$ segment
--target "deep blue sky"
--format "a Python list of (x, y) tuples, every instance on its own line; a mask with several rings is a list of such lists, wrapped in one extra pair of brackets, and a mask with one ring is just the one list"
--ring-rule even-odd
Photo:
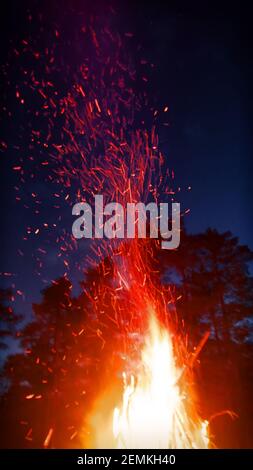
[[(155, 65), (150, 79), (149, 92), (157, 106), (169, 105), (170, 128), (160, 127), (160, 142), (170, 165), (175, 171), (177, 185), (182, 187), (182, 201), (185, 208), (189, 207), (191, 212), (187, 219), (187, 228), (195, 233), (210, 227), (223, 231), (230, 230), (239, 237), (241, 242), (253, 248), (252, 153), (251, 114), (251, 74), (252, 68), (250, 26), (247, 11), (241, 11), (239, 7), (209, 7), (205, 3), (201, 8), (191, 3), (191, 9), (169, 3), (169, 7), (158, 1), (150, 3), (116, 2), (118, 12), (114, 24), (121, 32), (132, 31), (135, 35), (135, 44), (141, 45), (143, 55)], [(5, 281), (5, 285), (12, 282), (25, 293), (25, 301), (17, 300), (17, 309), (30, 312), (31, 302), (38, 299), (43, 284), (34, 274), (35, 263), (32, 254), (36, 248), (37, 241), (31, 242), (24, 258), (17, 255), (24, 229), (34, 222), (32, 213), (18, 208), (14, 201), (13, 192), (15, 177), (11, 169), (12, 155), (2, 153), (0, 165), (2, 197), (1, 217), (2, 221), (1, 243), (2, 255), (0, 271), (10, 271), (16, 275)], [(26, 4), (33, 13), (41, 9), (45, 14), (44, 25), (47, 30), (62, 22), (62, 7), (51, 6), (49, 2), (11, 2), (7, 5), (2, 33), (3, 59), (4, 63), (11, 40), (19, 42), (26, 33)], [(48, 280), (62, 275), (62, 267), (55, 258), (54, 246), (50, 246), (46, 261)], [(68, 26), (70, 33), (80, 22), (80, 5), (71, 10)], [(4, 125), (3, 141), (15, 139), (15, 124), (11, 129)], [(97, 9), (102, 18), (107, 13), (106, 2), (101, 2)], [(50, 197), (50, 188), (39, 188), (44, 194), (46, 204)], [(66, 12), (69, 4), (87, 5), (83, 2), (66, 2)], [(17, 128), (22, 119), (17, 110)], [(48, 213), (46, 217), (54, 221), (54, 214)], [(192, 188), (191, 192), (185, 191), (189, 184)], [(131, 54), (135, 54), (134, 46)]]

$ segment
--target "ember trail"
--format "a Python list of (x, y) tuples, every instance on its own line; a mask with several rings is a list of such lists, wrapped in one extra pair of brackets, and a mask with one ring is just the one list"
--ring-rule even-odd
[[(85, 30), (92, 54), (81, 67), (75, 82), (66, 95), (58, 100), (54, 82), (33, 79), (33, 89), (38, 91), (45, 103), (42, 109), (50, 130), (42, 150), (48, 158), (40, 163), (48, 171), (47, 178), (51, 186), (56, 185), (57, 210), (61, 203), (73, 206), (73, 215), (78, 216), (73, 225), (73, 236), (65, 229), (55, 242), (66, 270), (61, 284), (65, 287), (70, 264), (67, 259), (78, 248), (76, 238), (94, 238), (85, 261), (88, 281), (82, 283), (81, 307), (77, 309), (74, 301), (70, 302), (67, 293), (58, 296), (68, 313), (62, 327), (66, 328), (71, 339), (71, 349), (64, 351), (63, 375), (73, 370), (80, 375), (84, 373), (86, 382), (82, 393), (88, 396), (83, 414), (83, 428), (71, 431), (73, 438), (79, 433), (81, 445), (85, 448), (203, 448), (209, 447), (208, 422), (200, 417), (195, 402), (193, 363), (207, 339), (206, 335), (193, 354), (186, 346), (183, 324), (176, 311), (176, 300), (170, 287), (163, 284), (159, 277), (159, 248), (177, 248), (180, 240), (180, 213), (174, 186), (174, 172), (170, 169), (159, 145), (158, 133), (154, 119), (158, 112), (148, 105), (147, 95), (137, 96), (135, 89), (136, 71), (125, 53), (124, 40), (104, 27), (98, 32), (89, 25)], [(51, 329), (53, 350), (55, 357), (53, 364), (46, 364), (48, 374), (53, 374), (55, 364), (60, 361), (59, 344), (62, 339), (54, 324)], [(81, 330), (69, 332), (71, 314), (81, 315), (88, 319)], [(44, 441), (44, 447), (51, 447), (57, 425), (53, 420)], [(168, 227), (168, 204), (159, 201), (170, 201), (172, 205), (172, 229)], [(146, 210), (150, 211), (150, 238), (146, 237)], [(95, 199), (95, 223), (90, 205), (81, 201), (81, 194), (87, 202)], [(54, 406), (59, 405), (57, 380), (53, 392)], [(127, 208), (127, 238), (123, 237), (125, 217), (123, 208)], [(141, 116), (144, 110), (153, 124), (149, 126)], [(37, 356), (35, 364), (44, 368), (44, 363)], [(32, 400), (35, 395), (32, 391), (25, 399)], [(82, 271), (84, 263), (82, 259), (77, 267)], [(40, 145), (33, 135), (32, 145)], [(158, 224), (162, 238), (158, 239)], [(90, 306), (86, 310), (84, 299)], [(73, 385), (68, 384), (73, 394)]]
[[(81, 201), (74, 205), (73, 214), (79, 216), (73, 225), (73, 237), (69, 247), (77, 247), (75, 236), (94, 237), (88, 257), (89, 263), (93, 269), (99, 266), (99, 276), (84, 293), (91, 303), (92, 311), (90, 322), (90, 359), (95, 372), (97, 361), (96, 352), (99, 348), (99, 362), (104, 366), (99, 369), (103, 386), (96, 391), (97, 374), (92, 372), (90, 380), (93, 384), (93, 397), (83, 416), (82, 445), (86, 448), (204, 448), (209, 446), (208, 423), (199, 417), (194, 398), (192, 353), (186, 350), (181, 321), (177, 317), (173, 293), (159, 281), (158, 251), (162, 248), (177, 248), (180, 238), (180, 213), (173, 182), (175, 173), (168, 168), (166, 159), (159, 146), (158, 132), (154, 123), (151, 127), (140, 122), (137, 114), (148, 105), (147, 97), (138, 97), (134, 90), (134, 70), (129, 59), (125, 57), (123, 44), (120, 38), (103, 30), (99, 34), (92, 28), (90, 39), (94, 46), (92, 62), (82, 67), (79, 82), (63, 101), (65, 110), (62, 143), (54, 147), (53, 151), (57, 183), (66, 188), (65, 202)], [(168, 207), (162, 201), (172, 201), (172, 231), (168, 227)], [(127, 239), (121, 238), (125, 221), (123, 208), (128, 208)], [(150, 233), (156, 237), (146, 238), (146, 212), (150, 208)], [(104, 65), (103, 58), (103, 47), (111, 54)], [(95, 218), (88, 203), (95, 199)], [(158, 238), (158, 219), (162, 241)], [(106, 325), (109, 320), (110, 328), (106, 331)], [(110, 240), (102, 239), (105, 234)], [(82, 194), (86, 202), (81, 202)], [(157, 209), (160, 202), (160, 215)]]

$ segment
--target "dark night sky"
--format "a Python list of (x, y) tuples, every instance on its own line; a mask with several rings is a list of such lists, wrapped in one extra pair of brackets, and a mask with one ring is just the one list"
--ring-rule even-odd
[[(230, 230), (253, 249), (253, 229), (252, 216), (253, 210), (252, 187), (252, 137), (250, 125), (251, 119), (251, 68), (252, 62), (249, 12), (230, 7), (208, 7), (208, 1), (200, 8), (195, 2), (191, 3), (191, 9), (168, 1), (166, 6), (158, 0), (152, 3), (146, 2), (116, 2), (117, 15), (113, 21), (119, 31), (134, 31), (137, 44), (141, 44), (143, 53), (155, 66), (150, 80), (149, 93), (159, 107), (169, 106), (170, 127), (160, 129), (160, 140), (163, 150), (168, 157), (169, 164), (175, 171), (177, 185), (182, 187), (182, 200), (185, 208), (189, 207), (191, 211), (187, 218), (187, 226), (190, 231), (197, 232), (212, 226), (220, 231)], [(25, 258), (16, 256), (25, 227), (34, 222), (32, 213), (18, 208), (14, 201), (13, 188), (15, 180), (9, 161), (13, 156), (2, 153), (0, 165), (2, 238), (1, 245), (2, 255), (0, 271), (9, 271), (16, 274), (11, 280), (25, 295), (25, 301), (17, 300), (17, 309), (30, 311), (31, 302), (38, 298), (43, 284), (34, 274), (33, 256), (28, 254)], [(4, 12), (1, 16), (4, 26), (1, 33), (2, 55), (4, 64), (11, 39), (18, 42), (26, 35), (26, 4), (34, 13), (37, 9), (45, 13), (44, 24), (47, 31), (59, 24), (70, 33), (80, 24), (80, 9), (89, 8), (86, 2), (66, 2), (64, 15), (60, 6), (61, 2), (50, 2), (18, 2), (8, 1)], [(46, 260), (49, 280), (62, 274), (52, 245)], [(4, 124), (3, 140), (11, 141), (16, 126), (10, 128)], [(106, 2), (100, 2), (96, 8), (101, 17), (107, 13)], [(71, 12), (69, 23), (66, 29), (66, 18), (69, 4), (78, 5)], [(36, 247), (37, 240), (30, 242), (29, 253), (33, 252)], [(41, 188), (46, 201), (50, 196), (50, 190)], [(23, 117), (17, 112), (17, 126)], [(193, 188), (190, 193), (185, 190), (189, 185)], [(54, 214), (46, 215), (53, 221)]]

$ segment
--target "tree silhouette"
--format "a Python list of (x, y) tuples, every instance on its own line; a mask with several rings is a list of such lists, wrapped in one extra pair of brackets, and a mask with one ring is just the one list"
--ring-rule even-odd
[[(11, 382), (11, 387), (9, 391), (9, 400), (15, 397), (15, 408), (18, 412), (14, 418), (15, 423), (12, 423), (15, 430), (22, 423), (27, 423), (28, 434), (23, 434), (27, 441), (21, 445), (41, 446), (50, 428), (58, 430), (59, 436), (53, 434), (56, 446), (61, 444), (61, 434), (67, 427), (61, 428), (61, 416), (67, 423), (68, 418), (67, 414), (80, 390), (76, 388), (75, 377), (78, 373), (78, 382), (81, 387), (81, 374), (79, 368), (78, 357), (75, 353), (82, 324), (85, 317), (76, 306), (75, 301), (71, 297), (71, 283), (64, 278), (56, 281), (43, 291), (42, 303), (33, 305), (35, 317), (33, 321), (25, 326), (21, 333), (21, 344), (25, 353), (11, 356), (5, 366), (5, 375)], [(69, 424), (70, 427), (75, 425)]]
[(252, 285), (253, 280), (249, 273), (249, 265), (253, 258), (253, 254), (248, 247), (239, 244), (237, 239), (229, 231), (221, 234), (214, 230), (209, 229), (204, 234), (192, 235), (183, 234), (181, 245), (174, 253), (163, 254), (162, 263), (163, 274), (167, 272), (167, 282), (175, 284), (175, 270), (179, 277), (178, 296), (182, 298), (178, 304), (182, 316), (196, 332), (201, 334), (204, 328), (210, 327), (218, 345), (222, 342), (223, 346), (240, 335), (242, 340), (242, 329), (246, 338), (249, 333), (250, 322), (245, 321), (252, 313), (253, 304)]

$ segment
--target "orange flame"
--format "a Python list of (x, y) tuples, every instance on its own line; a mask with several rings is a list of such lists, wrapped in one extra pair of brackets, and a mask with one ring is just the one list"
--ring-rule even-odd
[[(127, 381), (127, 374), (123, 373), (124, 388), (122, 399), (116, 401), (119, 403), (109, 415), (109, 419), (103, 421), (100, 410), (105, 409), (105, 401), (96, 406), (91, 419), (94, 429), (94, 437), (95, 447), (123, 448), (127, 449), (140, 448), (208, 448), (209, 444), (208, 429), (208, 422), (198, 418), (191, 399), (190, 392), (184, 391), (185, 386), (181, 385), (183, 369), (177, 368), (173, 347), (172, 339), (169, 333), (158, 321), (153, 313), (150, 316), (149, 329), (141, 355), (141, 361), (134, 374)], [(109, 398), (109, 402), (115, 400), (116, 389), (105, 394), (105, 400)]]

